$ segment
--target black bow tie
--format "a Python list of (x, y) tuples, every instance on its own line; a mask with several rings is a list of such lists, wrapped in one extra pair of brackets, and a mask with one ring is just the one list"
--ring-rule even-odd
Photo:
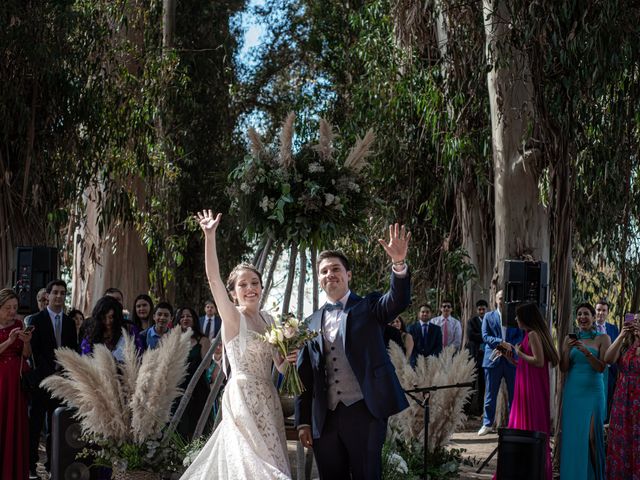
[(335, 304), (327, 302), (324, 307), (325, 311), (342, 310), (343, 310), (344, 307), (342, 303), (340, 302), (335, 303)]

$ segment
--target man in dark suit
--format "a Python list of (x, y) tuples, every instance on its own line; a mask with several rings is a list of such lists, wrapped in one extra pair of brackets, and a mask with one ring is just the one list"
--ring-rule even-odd
[(441, 327), (430, 322), (431, 314), (431, 309), (429, 305), (424, 304), (420, 306), (419, 315), (419, 319), (408, 327), (408, 333), (412, 335), (414, 342), (414, 347), (410, 359), (410, 364), (413, 368), (416, 366), (418, 355), (427, 356), (433, 355), (436, 356), (441, 353), (443, 347)]
[[(51, 281), (47, 286), (48, 305), (45, 309), (32, 317), (31, 324), (34, 328), (31, 344), (33, 354), (34, 368), (39, 382), (60, 370), (55, 360), (55, 349), (61, 347), (67, 347), (77, 351), (78, 347), (76, 329), (74, 321), (64, 313), (64, 309), (66, 294), (66, 283), (60, 279)], [(29, 423), (30, 456), (29, 460), (30, 478), (39, 478), (36, 473), (36, 463), (38, 459), (38, 447), (45, 416), (51, 429), (53, 411), (62, 404), (57, 400), (53, 399), (48, 391), (38, 387), (32, 396)], [(51, 432), (47, 432), (46, 441), (47, 461), (44, 467), (50, 471), (51, 453)]]
[(221, 318), (218, 314), (217, 308), (213, 300), (208, 300), (205, 304), (205, 315), (201, 316), (199, 320), (201, 330), (210, 340), (216, 337), (221, 327), (222, 322)]
[[(609, 310), (609, 303), (605, 300), (600, 300), (596, 305), (596, 319), (595, 326), (598, 332), (606, 334), (611, 338), (611, 344), (615, 341), (619, 335), (619, 330), (617, 326), (607, 321)], [(613, 398), (613, 395), (617, 378), (617, 364), (609, 365), (605, 370), (606, 384), (605, 382), (606, 410), (606, 414), (605, 423), (608, 423), (609, 416)]]
[(351, 272), (348, 260), (340, 251), (327, 251), (320, 253), (317, 261), (319, 282), (327, 297), (327, 304), (308, 319), (310, 328), (322, 333), (303, 347), (298, 358), (298, 369), (306, 391), (296, 399), (296, 424), (302, 445), (313, 450), (321, 479), (336, 479), (373, 480), (381, 478), (381, 454), (386, 431), (388, 417), (405, 409), (408, 403), (384, 345), (383, 332), (386, 325), (403, 311), (410, 304), (410, 280), (405, 260), (410, 235), (397, 224), (390, 228), (390, 242), (380, 241), (393, 263), (390, 290), (384, 295), (374, 293), (362, 298), (349, 291)]
[(483, 367), (482, 367), (484, 356), (484, 344), (482, 338), (482, 320), (488, 308), (488, 304), (486, 300), (482, 299), (476, 302), (476, 315), (469, 319), (467, 323), (467, 341), (466, 346), (471, 358), (475, 360), (476, 368), (475, 366), (476, 378), (474, 391), (470, 406), (472, 414), (482, 414), (484, 399), (484, 395), (485, 383)]

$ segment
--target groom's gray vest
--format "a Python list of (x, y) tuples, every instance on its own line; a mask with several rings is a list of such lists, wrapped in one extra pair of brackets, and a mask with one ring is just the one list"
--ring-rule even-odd
[(328, 409), (335, 410), (339, 402), (343, 402), (347, 407), (364, 398), (360, 386), (354, 373), (347, 359), (343, 345), (343, 340), (341, 330), (339, 329), (333, 343), (328, 342), (323, 335), (327, 388)]

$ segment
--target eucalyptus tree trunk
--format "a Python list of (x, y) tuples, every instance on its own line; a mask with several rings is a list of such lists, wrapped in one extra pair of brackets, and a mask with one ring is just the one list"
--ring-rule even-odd
[(510, 34), (510, 19), (505, 0), (483, 0), (484, 10), (487, 59), (491, 68), (487, 76), (491, 113), (494, 179), (495, 241), (495, 259), (493, 281), (496, 290), (500, 289), (504, 283), (503, 273), (504, 261), (508, 259), (531, 257), (536, 260), (549, 262), (550, 240), (548, 211), (540, 201), (539, 184), (541, 169), (541, 152), (527, 146), (533, 121), (533, 88), (530, 69), (526, 57), (509, 43)]
[[(72, 295), (71, 306), (89, 315), (96, 301), (103, 296), (105, 290), (110, 287), (116, 287), (123, 291), (125, 309), (137, 295), (149, 291), (147, 252), (134, 225), (114, 223), (101, 235), (99, 231), (99, 206), (95, 189), (89, 189), (84, 195), (85, 216), (79, 220), (73, 240)], [(142, 187), (138, 184), (139, 192)]]
[(272, 258), (267, 275), (263, 279), (264, 286), (263, 293), (261, 299), (260, 308), (262, 309), (266, 300), (269, 295), (271, 288), (273, 284), (273, 279), (275, 271), (283, 250), (282, 244), (278, 244), (275, 249), (273, 253)]
[(298, 287), (297, 310), (297, 318), (301, 320), (304, 318), (304, 301), (305, 297), (306, 275), (307, 271), (306, 270), (307, 259), (306, 248), (301, 248), (299, 254), (299, 282)]
[[(508, 259), (531, 258), (549, 263), (550, 240), (548, 212), (541, 203), (538, 185), (541, 171), (541, 154), (529, 146), (529, 138), (533, 125), (534, 113), (533, 108), (534, 102), (531, 72), (526, 56), (509, 42), (511, 21), (506, 0), (483, 0), (483, 16), (485, 24), (485, 41), (487, 60), (490, 70), (487, 77), (490, 105), (492, 132), (495, 233), (495, 262), (492, 282), (494, 294), (504, 286), (504, 261)], [(498, 424), (506, 424), (508, 408), (497, 408), (502, 414), (496, 420)], [(506, 395), (502, 392), (500, 402), (504, 405)]]
[(295, 274), (295, 270), (298, 255), (298, 246), (296, 243), (292, 243), (290, 247), (289, 258), (289, 264), (287, 276), (287, 280), (284, 294), (282, 303), (281, 312), (283, 315), (289, 312), (290, 307), (290, 303), (294, 280)]

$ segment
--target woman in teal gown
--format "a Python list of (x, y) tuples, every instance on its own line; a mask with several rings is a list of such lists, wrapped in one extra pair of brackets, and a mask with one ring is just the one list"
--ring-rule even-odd
[(603, 375), (606, 366), (604, 355), (611, 342), (607, 334), (598, 334), (594, 326), (595, 310), (589, 303), (583, 303), (578, 306), (576, 311), (578, 330), (576, 340), (567, 336), (563, 343), (560, 366), (561, 370), (568, 373), (565, 381), (562, 408), (561, 435), (560, 476), (561, 480), (585, 480), (590, 479), (605, 480), (605, 459), (603, 427), (605, 415), (605, 397)]

